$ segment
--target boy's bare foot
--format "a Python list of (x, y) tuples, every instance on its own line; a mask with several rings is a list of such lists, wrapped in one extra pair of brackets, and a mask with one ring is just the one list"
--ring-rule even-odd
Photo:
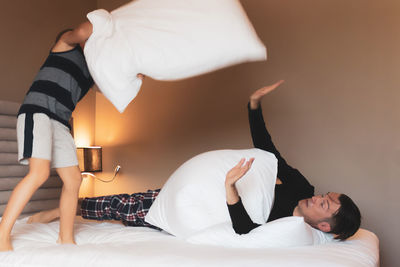
[(0, 238), (0, 251), (12, 251), (13, 249), (11, 242), (11, 238), (9, 237), (5, 238)]
[(33, 223), (48, 223), (54, 220), (59, 218), (59, 210), (57, 207), (56, 209), (48, 210), (36, 213), (30, 217), (28, 218), (27, 222), (28, 224)]
[(71, 239), (73, 240), (62, 240), (59, 236), (57, 242), (59, 244), (71, 244), (76, 245), (76, 244), (75, 240)]

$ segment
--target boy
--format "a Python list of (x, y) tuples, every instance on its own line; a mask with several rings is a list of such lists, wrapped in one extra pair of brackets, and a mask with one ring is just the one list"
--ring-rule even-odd
[(18, 152), (18, 159), (21, 164), (29, 164), (29, 172), (14, 189), (3, 215), (0, 225), (0, 251), (12, 250), (11, 239), (11, 230), (16, 220), (33, 194), (47, 179), (51, 168), (55, 168), (63, 182), (62, 192), (60, 198), (60, 227), (58, 243), (63, 244), (75, 244), (73, 226), (79, 189), (81, 182), (81, 175), (78, 165), (75, 143), (70, 133), (70, 126), (68, 122), (78, 101), (82, 99), (93, 85), (93, 81), (91, 77), (81, 48), (92, 33), (92, 24), (87, 21), (73, 30), (67, 30), (60, 33), (45, 62), (41, 68), (28, 92), (20, 109), (17, 122)]

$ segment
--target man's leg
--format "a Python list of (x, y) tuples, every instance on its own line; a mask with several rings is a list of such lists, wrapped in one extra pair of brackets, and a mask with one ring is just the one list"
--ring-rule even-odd
[(148, 190), (147, 192), (141, 193), (135, 193), (131, 195), (125, 194), (114, 195), (90, 198), (85, 198), (82, 203), (81, 207), (82, 217), (86, 219), (103, 220), (121, 220), (125, 225), (132, 226), (142, 226), (153, 227), (144, 221), (144, 218), (158, 194), (160, 190)]
[(60, 211), (59, 207), (54, 209), (42, 211), (34, 214), (28, 218), (27, 222), (28, 224), (33, 223), (48, 223), (57, 219), (60, 217)]
[[(56, 208), (49, 210), (45, 210), (34, 214), (28, 218), (27, 222), (28, 224), (33, 223), (48, 223), (60, 218), (60, 210), (58, 206), (57, 208)], [(80, 207), (82, 202), (82, 199), (78, 199), (78, 203), (76, 211), (76, 215), (80, 216), (81, 215), (81, 211)]]
[(33, 158), (29, 159), (29, 173), (18, 184), (13, 191), (3, 215), (0, 225), (0, 251), (12, 250), (11, 239), (11, 231), (15, 222), (27, 203), (30, 199), (35, 191), (46, 181), (49, 175), (50, 169), (50, 161), (48, 160)]
[(81, 183), (82, 179), (80, 171), (78, 166), (70, 166), (72, 167), (57, 168), (57, 172), (61, 178), (64, 184), (63, 185), (60, 200), (60, 229), (58, 242), (62, 244), (75, 244), (73, 229), (74, 225), (74, 221), (76, 214), (78, 198), (79, 190)]

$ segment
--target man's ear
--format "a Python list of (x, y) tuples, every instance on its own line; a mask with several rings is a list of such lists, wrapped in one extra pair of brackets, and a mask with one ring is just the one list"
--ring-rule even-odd
[(322, 231), (325, 232), (329, 232), (331, 231), (331, 227), (329, 223), (327, 222), (321, 222), (317, 224), (317, 228)]

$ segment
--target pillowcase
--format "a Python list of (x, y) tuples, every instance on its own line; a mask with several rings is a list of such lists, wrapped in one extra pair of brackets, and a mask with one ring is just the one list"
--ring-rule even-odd
[(110, 13), (102, 9), (93, 11), (86, 16), (93, 25), (93, 32), (86, 43), (84, 51), (90, 72), (95, 82), (104, 95), (110, 100), (119, 111), (123, 112), (139, 91), (142, 82), (135, 76), (140, 73), (158, 80), (173, 80), (186, 78), (208, 72), (231, 65), (247, 61), (266, 60), (266, 48), (258, 38), (239, 1), (233, 0), (137, 0), (129, 3), (115, 10)]
[(261, 224), (267, 221), (274, 199), (274, 193), (277, 171), (277, 160), (273, 154), (256, 148), (244, 150), (220, 150), (203, 153), (189, 160), (182, 165), (171, 175), (145, 217), (145, 221), (164, 230), (169, 233), (181, 238), (185, 238), (199, 231), (220, 223), (231, 222), (226, 202), (226, 196), (224, 183), (227, 172), (231, 169), (243, 158), (255, 158), (251, 168), (236, 184), (244, 206), (252, 220), (257, 223)]
[(304, 221), (303, 217), (289, 216), (291, 217), (286, 217), (266, 223), (254, 229), (246, 235), (239, 235), (234, 232), (231, 223), (225, 223), (213, 226), (194, 234), (185, 240), (194, 244), (212, 245), (228, 247), (243, 248), (254, 248), (287, 247), (314, 245), (322, 244), (330, 242), (333, 240), (333, 235), (325, 233), (313, 228), (306, 223)]

